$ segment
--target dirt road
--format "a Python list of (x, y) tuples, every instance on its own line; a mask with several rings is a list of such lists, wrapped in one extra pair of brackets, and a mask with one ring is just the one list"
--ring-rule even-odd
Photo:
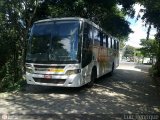
[[(119, 67), (115, 70), (114, 74), (111, 78), (107, 75), (96, 81), (94, 87), (89, 89), (84, 87), (78, 89), (58, 88), (53, 87), (47, 88), (42, 87), (35, 92), (31, 92), (7, 93), (0, 93), (0, 111), (2, 118), (22, 119), (40, 119), (45, 118), (50, 119), (54, 118), (55, 119), (73, 119), (78, 116), (80, 119), (89, 117), (93, 119), (112, 119), (112, 117), (115, 119), (127, 119), (125, 114), (135, 115), (140, 114), (148, 114), (148, 115), (160, 113), (160, 92), (159, 88), (155, 84), (148, 75), (148, 69), (150, 66), (139, 65), (132, 63), (121, 63)], [(153, 116), (158, 118), (160, 116)]]

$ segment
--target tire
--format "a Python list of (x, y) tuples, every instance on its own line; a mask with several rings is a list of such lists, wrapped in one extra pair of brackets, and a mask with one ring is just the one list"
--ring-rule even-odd
[(91, 80), (88, 84), (87, 82), (87, 87), (89, 88), (93, 87), (94, 83), (97, 78), (97, 72), (96, 68), (93, 68), (91, 75)]
[(114, 62), (112, 65), (112, 69), (110, 73), (109, 74), (111, 77), (113, 74), (115, 65), (114, 67)]

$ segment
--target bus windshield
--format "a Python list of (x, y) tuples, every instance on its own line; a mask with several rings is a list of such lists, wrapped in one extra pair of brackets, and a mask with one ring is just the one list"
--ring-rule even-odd
[(26, 56), (27, 61), (36, 62), (49, 62), (56, 61), (54, 62), (69, 61), (79, 61), (78, 58), (78, 41), (79, 25), (80, 25), (78, 21), (51, 21), (53, 22), (48, 22), (38, 23), (34, 24), (32, 28), (31, 33), (28, 44), (27, 57)]

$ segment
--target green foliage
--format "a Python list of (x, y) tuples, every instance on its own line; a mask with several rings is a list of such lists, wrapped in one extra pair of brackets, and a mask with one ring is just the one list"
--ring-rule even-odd
[(135, 52), (135, 56), (138, 56), (136, 57), (141, 58), (143, 56), (141, 52), (140, 53), (139, 49), (136, 49)]
[(159, 74), (158, 70), (154, 64), (149, 70), (149, 75), (153, 77), (160, 77)]
[[(32, 15), (28, 12), (27, 6), (30, 7), (31, 10), (34, 2), (32, 1), (31, 0), (26, 2), (25, 0), (21, 1), (17, 0), (11, 1), (5, 1), (5, 0), (0, 2), (0, 49), (0, 57), (1, 55), (0, 64), (0, 91), (5, 91), (12, 88), (16, 88), (18, 89), (17, 83), (21, 80), (25, 56), (24, 54), (26, 42), (27, 33), (29, 28), (30, 22), (31, 24), (31, 19), (30, 15)], [(23, 21), (27, 21), (26, 25), (25, 26), (22, 24), (26, 23)], [(33, 3), (29, 5), (28, 2), (33, 2)]]
[(127, 45), (126, 48), (125, 52), (124, 53), (124, 57), (133, 57), (134, 56), (135, 48), (131, 46)]
[(157, 28), (159, 28), (160, 26), (160, 21), (159, 23), (160, 19), (159, 15), (160, 11), (160, 4), (159, 0), (152, 0), (154, 1), (150, 0), (140, 0), (140, 2), (143, 6), (144, 4), (145, 9), (140, 10), (144, 13), (144, 14), (142, 18), (146, 23), (150, 23), (156, 27)]
[(122, 11), (126, 14), (125, 15), (131, 16), (129, 17), (134, 17), (135, 11), (132, 6), (138, 1), (136, 0), (117, 0), (120, 5), (122, 5), (123, 9), (122, 7)]
[[(131, 33), (132, 33), (132, 31), (129, 27), (129, 23), (123, 19), (125, 18), (123, 17), (118, 16), (120, 15), (116, 15), (110, 14), (112, 15), (105, 16), (103, 21), (102, 26), (104, 26), (104, 29), (110, 33), (111, 34), (119, 38), (126, 37)], [(109, 18), (111, 19), (108, 19)]]
[(156, 56), (157, 61), (154, 67), (153, 71), (156, 71), (153, 73), (157, 73), (155, 74), (160, 75), (160, 68), (159, 70), (160, 66), (160, 19), (159, 15), (160, 11), (160, 4), (159, 0), (139, 0), (137, 1), (145, 7), (146, 8), (141, 10), (141, 12), (145, 13), (144, 14), (142, 17), (143, 21), (146, 22), (146, 26), (147, 24), (149, 25), (147, 38), (149, 38), (149, 37), (151, 26), (152, 24), (157, 30), (157, 34), (155, 36), (157, 41), (157, 45), (155, 46)]
[[(19, 77), (20, 79), (19, 74), (21, 73), (14, 73), (17, 72), (15, 71), (20, 72), (20, 68), (19, 66), (15, 66), (15, 60), (14, 62), (11, 58), (8, 62), (7, 60), (7, 64), (6, 62), (5, 65), (1, 67), (0, 74), (0, 91), (5, 91), (9, 89), (9, 88), (13, 88), (16, 84), (18, 81), (19, 83)], [(15, 78), (16, 77), (18, 78)]]
[(151, 57), (149, 58), (156, 56), (157, 52), (157, 44), (156, 40), (151, 39), (147, 40), (145, 39), (141, 39), (141, 43), (139, 44), (143, 47), (139, 49), (145, 58), (146, 57)]

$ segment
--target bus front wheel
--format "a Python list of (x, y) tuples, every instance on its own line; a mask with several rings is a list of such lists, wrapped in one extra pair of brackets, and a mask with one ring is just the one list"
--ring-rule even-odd
[(94, 84), (94, 82), (97, 78), (97, 71), (95, 67), (94, 67), (91, 74), (91, 80), (87, 85), (88, 88), (91, 88)]

